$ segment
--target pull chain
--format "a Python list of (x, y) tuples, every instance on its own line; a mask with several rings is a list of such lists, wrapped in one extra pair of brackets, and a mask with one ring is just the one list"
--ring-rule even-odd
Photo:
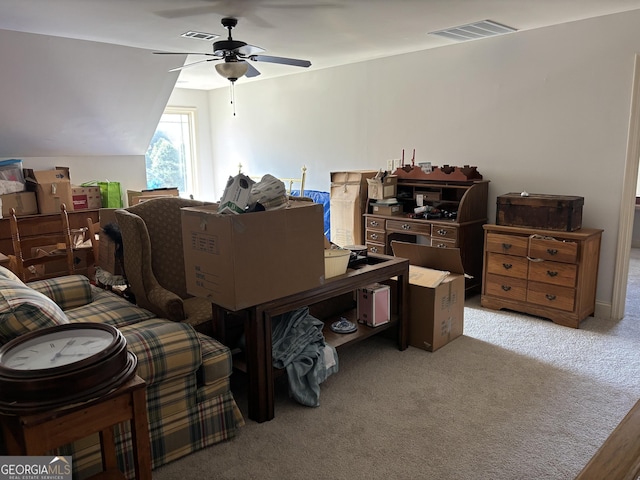
[(230, 102), (233, 107), (233, 116), (236, 116), (235, 103), (235, 92), (234, 88), (235, 82), (230, 82)]

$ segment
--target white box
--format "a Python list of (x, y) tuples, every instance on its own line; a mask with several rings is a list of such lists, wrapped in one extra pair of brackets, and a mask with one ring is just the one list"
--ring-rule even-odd
[(374, 284), (365, 287), (359, 288), (357, 292), (357, 313), (358, 321), (372, 327), (374, 327), (388, 323), (391, 319), (390, 312), (390, 288), (388, 285)]

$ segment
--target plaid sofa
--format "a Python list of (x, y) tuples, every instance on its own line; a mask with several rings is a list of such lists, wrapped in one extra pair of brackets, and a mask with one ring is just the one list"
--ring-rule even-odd
[[(149, 311), (136, 306), (114, 293), (95, 287), (82, 275), (73, 275), (23, 284), (11, 271), (0, 266), (0, 345), (31, 330), (69, 322), (89, 321), (109, 324), (118, 328), (126, 338), (129, 350), (136, 354), (138, 361), (137, 374), (147, 382), (147, 405), (152, 455), (152, 469), (193, 452), (231, 438), (244, 423), (229, 386), (232, 364), (230, 350), (216, 340), (197, 332), (190, 324), (157, 318)], [(55, 453), (73, 456), (74, 478), (82, 479), (101, 471), (101, 461), (98, 433), (59, 449)], [(128, 425), (118, 425), (116, 429), (116, 448), (120, 467), (127, 478), (134, 479), (131, 436)]]

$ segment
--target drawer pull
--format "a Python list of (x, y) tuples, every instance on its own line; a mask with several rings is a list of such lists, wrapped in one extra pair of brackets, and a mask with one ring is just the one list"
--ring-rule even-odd
[(553, 301), (556, 299), (556, 295), (550, 294), (546, 294), (545, 296), (548, 300)]
[(448, 232), (447, 231), (446, 229), (441, 229), (437, 230), (437, 233), (442, 236), (446, 236)]
[(512, 287), (507, 285), (502, 285), (501, 287), (503, 291), (507, 292), (511, 290)]
[(375, 233), (373, 233), (370, 235), (371, 239), (375, 240), (378, 239), (378, 235)]
[(547, 275), (551, 277), (556, 277), (558, 274), (558, 272), (556, 271), (547, 271)]
[(375, 253), (379, 252), (378, 251), (377, 247), (371, 247), (370, 250), (370, 252)]
[(508, 263), (502, 263), (503, 267), (507, 270), (511, 269), (513, 265)]
[(375, 227), (379, 226), (379, 223), (377, 221), (373, 220), (370, 223), (371, 226)]
[(400, 227), (405, 230), (409, 230), (411, 229), (411, 225), (407, 224), (404, 224)]
[(549, 253), (551, 255), (555, 255), (559, 252), (558, 251), (557, 249), (547, 249), (547, 253)]
[(436, 247), (441, 248), (447, 248), (447, 245), (442, 243), (441, 244), (437, 244)]
[(511, 244), (503, 243), (502, 246), (503, 250), (509, 250), (512, 246)]

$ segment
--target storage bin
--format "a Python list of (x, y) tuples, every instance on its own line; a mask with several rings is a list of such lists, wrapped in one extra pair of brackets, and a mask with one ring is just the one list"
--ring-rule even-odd
[(21, 192), (27, 189), (25, 183), (22, 167), (22, 160), (15, 159), (6, 160), (0, 161), (0, 195)]

